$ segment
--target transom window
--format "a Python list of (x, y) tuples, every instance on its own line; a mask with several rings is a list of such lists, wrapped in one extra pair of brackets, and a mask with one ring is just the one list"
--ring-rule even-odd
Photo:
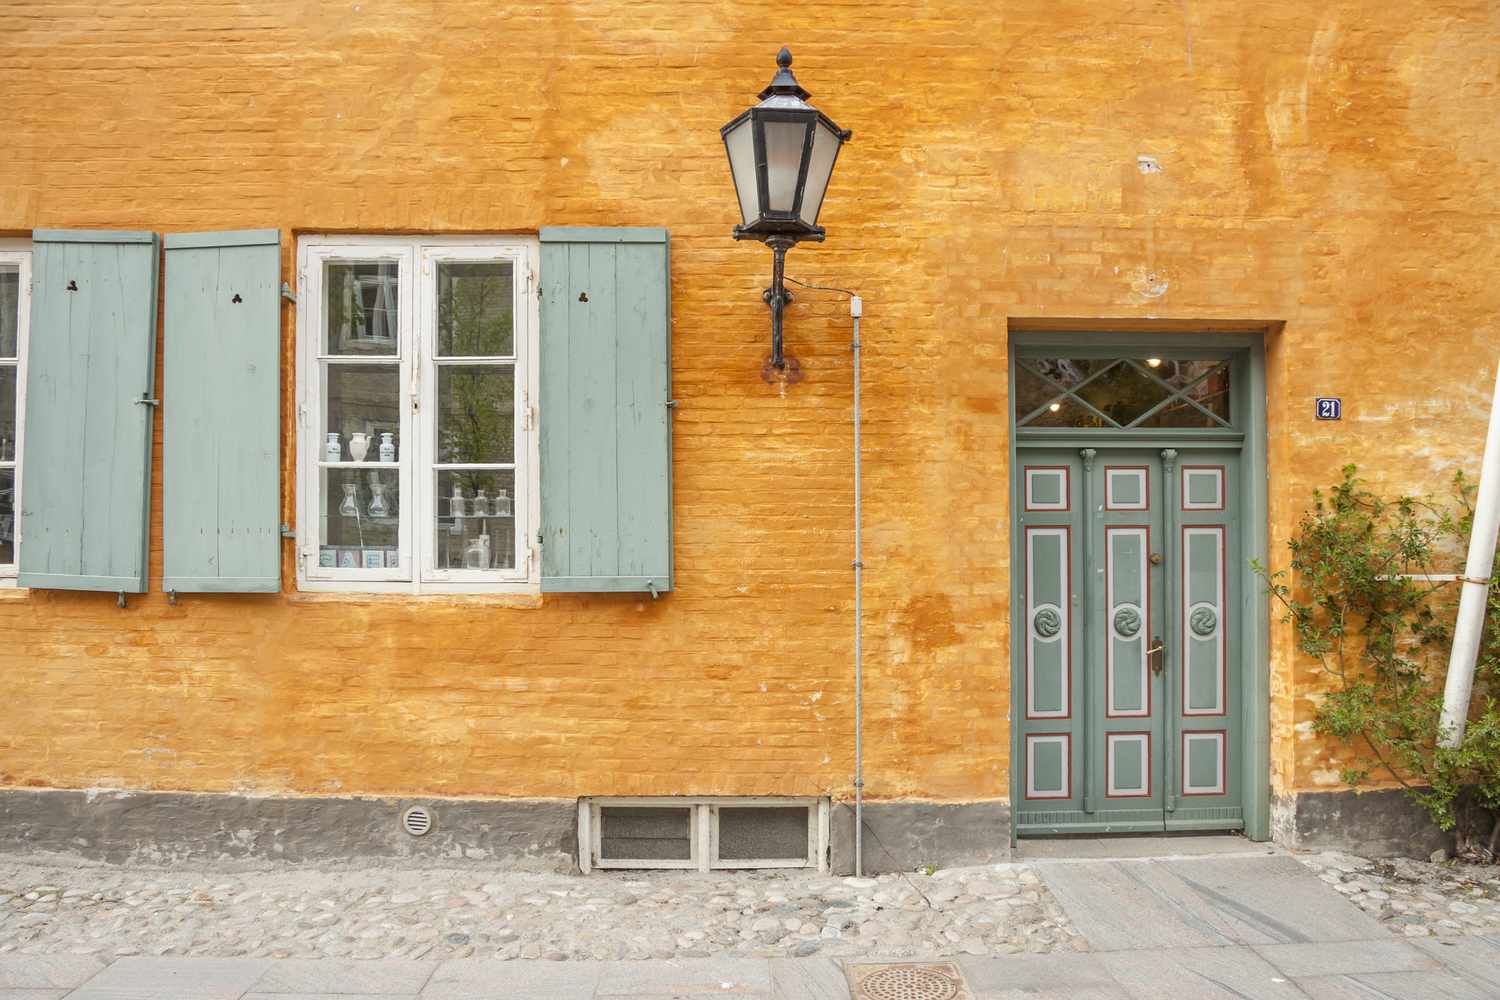
[(17, 572), (21, 475), (21, 448), (24, 413), (25, 355), (29, 324), (30, 250), (10, 247), (0, 241), (0, 578), (12, 584)]
[(1015, 418), (1018, 427), (1153, 428), (1231, 428), (1232, 422), (1230, 403), (1231, 374), (1228, 360), (1186, 360), (1152, 357), (1080, 358), (1058, 357), (1018, 357), (1016, 361)]
[(528, 541), (535, 533), (533, 382), (530, 360), (536, 351), (535, 244), (528, 241), (398, 239), (351, 242), (328, 237), (302, 243), (299, 394), (302, 401), (301, 580), (312, 589), (420, 590), (497, 590), (529, 587), (536, 570)]

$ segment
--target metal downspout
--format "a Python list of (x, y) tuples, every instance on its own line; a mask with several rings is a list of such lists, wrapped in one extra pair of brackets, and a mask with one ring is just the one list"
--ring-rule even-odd
[(1497, 536), (1500, 531), (1500, 366), (1497, 366), (1496, 383), (1482, 461), (1478, 493), (1462, 585), (1459, 609), (1455, 626), (1440, 721), (1440, 743), (1453, 749), (1462, 743), (1471, 699), (1476, 661), (1481, 641), (1490, 580), (1493, 570)]

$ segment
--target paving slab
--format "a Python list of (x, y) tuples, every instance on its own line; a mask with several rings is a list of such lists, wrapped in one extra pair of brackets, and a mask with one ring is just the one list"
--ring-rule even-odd
[(29, 956), (8, 955), (0, 957), (0, 989), (70, 989), (83, 984), (105, 968), (103, 963), (91, 957), (67, 955), (39, 955)]
[(1038, 872), (1074, 925), (1095, 951), (1179, 948), (1381, 938), (1391, 936), (1374, 919), (1352, 907), (1304, 867), (1284, 855), (1207, 857), (1175, 861), (1036, 862)]
[(1004, 991), (1020, 991), (1020, 995), (1035, 996), (1051, 990), (1059, 995), (1078, 995), (1090, 990), (1119, 991), (1119, 985), (1097, 956), (1077, 953), (1055, 953), (1036, 955), (1016, 955), (996, 957), (963, 956), (957, 963), (972, 991), (978, 996), (988, 997), (1002, 995)]
[(772, 988), (770, 962), (762, 959), (707, 958), (649, 961), (601, 962), (601, 973), (595, 995), (601, 998), (664, 994), (671, 996), (697, 994), (770, 996)]
[(1500, 996), (1500, 938), (1485, 936), (1469, 936), (1437, 940), (1427, 939), (1411, 942), (1421, 951), (1440, 962), (1457, 975), (1490, 990), (1496, 996)]
[(18, 989), (0, 988), (0, 1000), (63, 1000), (69, 991), (65, 989)]
[(69, 1000), (239, 1000), (268, 970), (273, 961), (265, 959), (174, 958), (129, 957), (118, 960), (69, 995)]
[(422, 1000), (581, 1000), (595, 995), (604, 963), (591, 961), (567, 962), (460, 959), (441, 963), (419, 995)]
[(1447, 971), (1424, 972), (1380, 973), (1307, 978), (1295, 980), (1304, 995), (1315, 1000), (1494, 1000), (1494, 991), (1479, 987)]
[(1302, 1000), (1303, 995), (1289, 979), (1248, 947), (1212, 948), (1114, 952), (1101, 956), (1102, 965), (1134, 1000), (1181, 1000), (1186, 997), (1205, 1000)]
[(253, 987), (254, 992), (272, 994), (379, 994), (414, 995), (420, 992), (438, 966), (439, 962), (414, 960), (287, 959), (275, 961)]
[(294, 993), (249, 993), (242, 1000), (420, 1000), (416, 994), (390, 994), (386, 993), (376, 994), (323, 993), (319, 994)]
[(1435, 959), (1404, 941), (1388, 939), (1381, 941), (1283, 944), (1257, 947), (1256, 952), (1285, 975), (1294, 978), (1355, 974), (1370, 974), (1438, 970), (1441, 966)]
[(773, 996), (796, 1000), (850, 1000), (851, 996), (847, 979), (840, 964), (828, 959), (773, 959), (769, 961)]

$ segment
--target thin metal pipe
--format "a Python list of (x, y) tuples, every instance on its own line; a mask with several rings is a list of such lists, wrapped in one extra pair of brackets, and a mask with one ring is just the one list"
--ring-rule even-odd
[(852, 355), (853, 373), (853, 411), (854, 569), (854, 618), (855, 698), (855, 873), (862, 878), (863, 870), (862, 857), (863, 805), (862, 704), (862, 543), (861, 516), (862, 511), (861, 428), (861, 360), (860, 321), (862, 314), (862, 299), (857, 296), (851, 296), (851, 314), (853, 325)]
[(863, 876), (863, 800), (862, 621), (862, 492), (861, 437), (862, 385), (860, 322), (862, 315), (862, 298), (850, 290), (834, 286), (811, 284), (786, 275), (785, 280), (804, 288), (837, 292), (849, 296), (853, 331), (851, 344), (853, 376), (853, 440), (854, 554), (852, 565), (854, 573), (854, 623), (855, 801), (854, 868), (856, 876)]

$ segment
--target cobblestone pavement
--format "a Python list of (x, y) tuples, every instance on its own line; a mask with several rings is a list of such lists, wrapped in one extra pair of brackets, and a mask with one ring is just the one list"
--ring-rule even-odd
[(539, 875), (490, 870), (369, 869), (322, 871), (285, 868), (235, 872), (125, 868), (80, 863), (32, 862), (0, 858), (0, 954), (89, 954), (103, 960), (130, 955), (331, 958), (663, 959), (717, 955), (755, 957), (932, 957), (1086, 950), (1086, 946), (1032, 868), (1020, 863), (861, 879), (795, 873), (598, 873), (588, 876)]
[(1295, 855), (1299, 860), (1354, 903), (1391, 927), (1392, 932), (1412, 937), (1449, 936), (1500, 932), (1500, 866), (1485, 867), (1454, 863), (1435, 863), (1405, 859), (1375, 860), (1334, 852)]

